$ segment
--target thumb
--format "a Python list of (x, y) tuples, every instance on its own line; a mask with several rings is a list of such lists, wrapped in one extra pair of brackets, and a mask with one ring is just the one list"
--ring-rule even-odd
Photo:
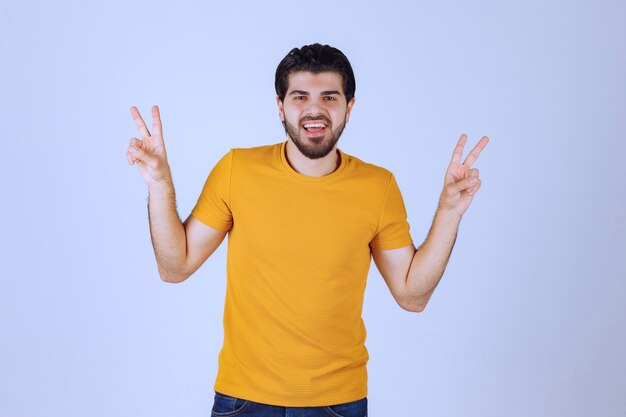
[(133, 157), (143, 162), (151, 162), (154, 158), (154, 157), (146, 152), (145, 151), (134, 144), (131, 146), (129, 150)]
[(474, 177), (470, 177), (462, 180), (454, 184), (449, 187), (449, 191), (452, 195), (453, 194), (459, 193), (472, 187), (476, 185), (478, 180)]

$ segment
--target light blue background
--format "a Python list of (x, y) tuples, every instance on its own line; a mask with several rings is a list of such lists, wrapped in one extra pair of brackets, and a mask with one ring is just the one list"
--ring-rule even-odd
[(58, 416), (209, 416), (222, 336), (226, 245), (222, 245), (194, 276), (177, 286), (159, 280), (148, 228), (146, 188), (134, 166), (128, 166), (125, 155), (130, 138), (138, 135), (128, 109), (136, 104), (149, 124), (150, 105), (159, 104), (180, 217), (186, 219), (211, 168), (229, 148), (276, 143), (285, 139), (276, 107), (272, 80), (277, 63), (293, 47), (320, 41), (341, 48), (352, 62), (357, 79), (356, 105), (340, 143), (341, 150), (394, 171), (404, 197), (416, 246), (428, 233), (452, 150), (461, 133), (469, 134), (468, 149), (484, 134), (492, 139), (476, 163), (484, 183), (462, 222), (450, 263), (425, 312), (416, 315), (398, 307), (372, 262), (363, 315), (368, 331), (370, 416), (624, 416), (626, 412), (626, 282), (626, 171), (624, 167), (626, 120), (626, 4), (618, 1), (492, 2), (227, 2), (36, 2), (0, 1), (0, 173), (2, 178), (0, 296), (0, 417)]

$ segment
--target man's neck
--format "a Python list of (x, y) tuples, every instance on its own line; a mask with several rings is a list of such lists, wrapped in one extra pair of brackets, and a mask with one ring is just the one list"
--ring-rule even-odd
[(294, 170), (303, 175), (313, 177), (319, 177), (327, 175), (333, 172), (339, 167), (341, 162), (340, 155), (335, 146), (331, 152), (324, 157), (316, 159), (310, 159), (301, 153), (296, 146), (291, 140), (288, 140), (286, 147), (286, 158), (289, 164)]

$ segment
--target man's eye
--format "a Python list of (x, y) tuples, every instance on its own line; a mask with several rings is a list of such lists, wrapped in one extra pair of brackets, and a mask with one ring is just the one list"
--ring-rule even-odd
[(325, 99), (329, 101), (335, 101), (336, 99), (335, 97), (331, 96), (325, 96)]
[(295, 100), (301, 100), (305, 99), (305, 96), (295, 96)]

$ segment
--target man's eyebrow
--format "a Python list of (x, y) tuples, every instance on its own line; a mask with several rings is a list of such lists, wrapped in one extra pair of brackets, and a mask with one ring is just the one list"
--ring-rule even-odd
[[(310, 93), (306, 91), (302, 90), (293, 90), (287, 95), (310, 95)], [(321, 92), (320, 95), (341, 95), (340, 91), (334, 90), (327, 90)]]

